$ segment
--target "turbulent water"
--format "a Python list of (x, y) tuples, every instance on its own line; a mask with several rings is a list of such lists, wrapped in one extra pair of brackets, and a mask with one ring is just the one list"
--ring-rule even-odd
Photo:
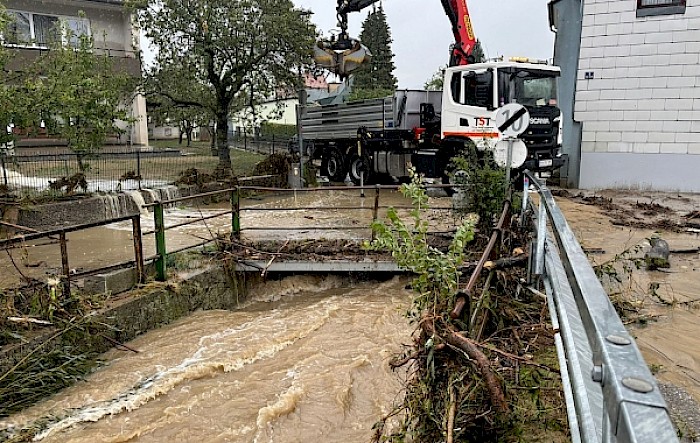
[(411, 341), (411, 329), (402, 313), (409, 307), (410, 294), (404, 287), (407, 281), (397, 278), (384, 283), (354, 282), (341, 278), (292, 277), (262, 286), (241, 310), (198, 312), (169, 326), (145, 334), (128, 344), (141, 352), (113, 351), (107, 354), (107, 365), (81, 383), (1, 424), (21, 426), (49, 416), (62, 417), (37, 437), (45, 442), (249, 442), (368, 441), (373, 424), (401, 400), (401, 374), (392, 372), (388, 364), (390, 357)]

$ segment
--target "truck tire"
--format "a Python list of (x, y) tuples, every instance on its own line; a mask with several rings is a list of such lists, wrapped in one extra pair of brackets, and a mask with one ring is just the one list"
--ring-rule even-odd
[(461, 169), (453, 169), (443, 175), (442, 179), (442, 183), (454, 186), (445, 188), (447, 195), (451, 197), (455, 194), (458, 188), (469, 188), (470, 183), (469, 180), (469, 172), (465, 170)]
[(363, 183), (367, 185), (372, 177), (372, 173), (368, 156), (360, 156), (356, 154), (351, 156), (348, 162), (348, 171), (350, 178), (355, 185), (361, 185), (361, 174), (364, 178)]
[(347, 173), (347, 169), (345, 165), (344, 155), (335, 149), (330, 149), (327, 154), (323, 156), (321, 166), (321, 175), (327, 176), (330, 181), (337, 182), (343, 181)]
[(442, 183), (445, 184), (455, 185), (455, 187), (444, 188), (448, 196), (452, 196), (456, 191), (456, 187), (469, 188), (471, 184), (470, 181), (470, 171), (458, 168), (454, 163), (454, 157), (463, 157), (467, 159), (470, 165), (478, 164), (478, 153), (476, 146), (472, 140), (460, 140), (445, 150), (445, 155), (441, 160)]

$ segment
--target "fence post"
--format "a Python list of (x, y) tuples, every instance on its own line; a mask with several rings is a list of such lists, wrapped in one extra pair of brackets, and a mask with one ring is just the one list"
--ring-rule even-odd
[(141, 229), (140, 214), (139, 214), (132, 217), (132, 234), (134, 245), (135, 260), (137, 277), (137, 283), (144, 283), (145, 281), (144, 260)]
[(247, 151), (247, 131), (245, 130), (243, 131), (244, 141), (244, 151)]
[(157, 258), (155, 263), (156, 267), (156, 279), (159, 281), (166, 281), (166, 254), (165, 231), (163, 205), (161, 202), (157, 201), (154, 207), (155, 235), (156, 243), (156, 250)]
[(232, 223), (232, 237), (240, 241), (240, 233), (241, 229), (240, 224), (240, 189), (237, 185), (231, 192)]
[[(378, 219), (379, 202), (380, 192), (380, 185), (378, 184), (376, 185), (375, 186), (375, 194), (373, 212), (373, 223), (377, 221)], [(375, 240), (376, 235), (374, 229), (372, 229), (372, 240)]]
[(140, 150), (136, 150), (137, 164), (137, 171), (138, 189), (140, 190), (142, 189), (141, 182), (142, 179), (141, 174), (141, 165)]
[(5, 153), (3, 152), (4, 153), (0, 153), (0, 166), (2, 167), (3, 173), (3, 179), (4, 185), (7, 189), (8, 185), (8, 182), (6, 166), (5, 161)]
[(275, 152), (275, 135), (273, 132), (272, 137), (272, 153), (274, 156)]
[(70, 297), (71, 292), (70, 285), (70, 270), (68, 260), (66, 233), (63, 230), (59, 235), (59, 240), (60, 246), (62, 267), (63, 279), (63, 297)]

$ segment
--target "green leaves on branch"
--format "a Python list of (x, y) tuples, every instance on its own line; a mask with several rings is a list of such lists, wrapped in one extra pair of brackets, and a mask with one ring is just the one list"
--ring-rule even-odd
[(422, 218), (422, 211), (428, 208), (428, 197), (421, 183), (420, 177), (413, 168), (410, 172), (411, 182), (401, 186), (400, 191), (406, 197), (411, 199), (412, 207), (409, 220), (404, 220), (394, 208), (390, 208), (387, 213), (387, 222), (377, 221), (371, 225), (376, 238), (365, 246), (371, 249), (389, 251), (400, 267), (412, 271), (418, 275), (413, 282), (413, 289), (417, 294), (413, 307), (412, 317), (417, 318), (425, 309), (446, 306), (456, 292), (461, 274), (458, 270), (464, 259), (464, 247), (473, 240), (476, 217), (468, 217), (458, 229), (447, 251), (443, 252), (429, 244), (428, 222)]
[[(14, 140), (14, 136), (3, 129), (11, 123), (29, 133), (45, 130), (48, 134), (67, 141), (69, 149), (82, 154), (90, 154), (100, 149), (108, 137), (121, 134), (132, 120), (129, 109), (137, 81), (125, 73), (119, 72), (109, 55), (96, 52), (93, 38), (82, 34), (76, 38), (68, 31), (67, 40), (77, 42), (76, 47), (64, 47), (60, 41), (56, 42), (34, 62), (23, 67), (21, 71), (0, 70), (0, 144)], [(16, 55), (15, 51), (3, 49), (0, 58), (3, 63)]]

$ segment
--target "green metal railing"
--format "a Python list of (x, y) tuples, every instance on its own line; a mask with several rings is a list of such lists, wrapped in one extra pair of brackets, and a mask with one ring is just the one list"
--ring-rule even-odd
[[(338, 231), (369, 230), (369, 226), (346, 225), (326, 226), (281, 226), (271, 227), (259, 226), (241, 227), (242, 212), (265, 211), (276, 211), (337, 210), (356, 211), (361, 210), (372, 211), (372, 221), (378, 220), (380, 209), (389, 207), (380, 204), (380, 190), (399, 190), (399, 185), (376, 185), (374, 186), (345, 186), (295, 189), (254, 186), (236, 186), (231, 188), (160, 201), (145, 205), (146, 208), (153, 208), (155, 230), (144, 232), (143, 235), (155, 234), (156, 250), (155, 261), (156, 277), (157, 281), (165, 281), (167, 277), (166, 261), (168, 255), (212, 243), (217, 239), (212, 238), (196, 244), (183, 247), (173, 251), (167, 251), (166, 231), (175, 228), (190, 225), (211, 219), (231, 215), (231, 237), (239, 241), (243, 231), (299, 231), (303, 230), (326, 231)], [(341, 191), (359, 191), (363, 198), (365, 191), (374, 191), (373, 195), (374, 201), (372, 207), (362, 206), (295, 206), (270, 208), (266, 207), (241, 207), (242, 196), (248, 193), (272, 193), (276, 194), (309, 193), (325, 193)], [(181, 202), (195, 199), (211, 197), (230, 193), (230, 201), (231, 209), (212, 215), (199, 217), (195, 219), (172, 225), (166, 227), (165, 218), (166, 214), (165, 207)], [(396, 209), (413, 209), (412, 206), (390, 205)], [(450, 185), (426, 185), (426, 188), (444, 188)], [(448, 210), (452, 208), (432, 208)]]

